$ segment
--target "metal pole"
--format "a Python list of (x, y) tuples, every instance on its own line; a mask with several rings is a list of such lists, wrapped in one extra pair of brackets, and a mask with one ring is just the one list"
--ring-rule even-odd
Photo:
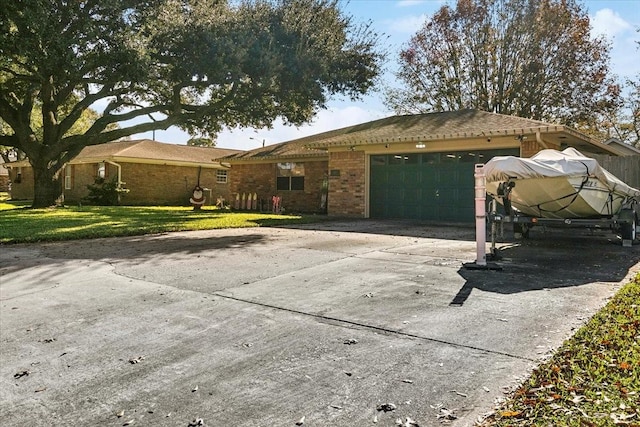
[(486, 215), (485, 211), (486, 193), (486, 183), (484, 171), (484, 164), (476, 164), (474, 173), (475, 183), (475, 207), (476, 229), (476, 244), (477, 248), (476, 259), (476, 264), (479, 266), (486, 266)]

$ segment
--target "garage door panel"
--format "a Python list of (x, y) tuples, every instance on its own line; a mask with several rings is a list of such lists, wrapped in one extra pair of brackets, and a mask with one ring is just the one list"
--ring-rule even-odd
[(400, 218), (443, 221), (472, 222), (474, 218), (474, 161), (479, 158), (486, 162), (495, 155), (518, 155), (518, 149), (507, 150), (451, 152), (436, 153), (375, 155), (371, 157), (370, 188), (370, 216), (376, 218)]

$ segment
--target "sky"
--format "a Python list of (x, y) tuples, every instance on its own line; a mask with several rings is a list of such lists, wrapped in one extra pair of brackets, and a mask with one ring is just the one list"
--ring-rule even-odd
[[(239, 129), (225, 130), (217, 136), (217, 147), (247, 150), (269, 145), (394, 115), (383, 105), (384, 93), (376, 90), (356, 102), (336, 96), (328, 104), (327, 110), (320, 110), (314, 120), (309, 124), (298, 127), (286, 126), (279, 122), (275, 122), (272, 129)], [(389, 56), (386, 66), (386, 73), (382, 76), (383, 84), (394, 81), (393, 69), (397, 66), (397, 58), (400, 50), (427, 19), (444, 4), (455, 5), (455, 0), (349, 0), (342, 0), (342, 9), (353, 18), (355, 22), (371, 22), (376, 31), (383, 34)], [(591, 20), (593, 35), (605, 35), (612, 45), (611, 56), (611, 68), (614, 74), (622, 78), (634, 78), (640, 74), (640, 52), (635, 41), (640, 41), (640, 3), (636, 0), (608, 0), (604, 1), (582, 0)], [(162, 142), (184, 144), (191, 136), (176, 128), (170, 128), (166, 131), (155, 131), (155, 139)], [(132, 136), (132, 139), (153, 138), (154, 134), (150, 132)]]

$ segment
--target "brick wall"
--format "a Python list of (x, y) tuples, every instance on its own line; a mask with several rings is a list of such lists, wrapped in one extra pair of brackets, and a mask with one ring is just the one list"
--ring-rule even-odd
[(334, 216), (365, 217), (365, 183), (366, 179), (365, 158), (365, 153), (361, 151), (346, 151), (344, 152), (331, 152), (329, 163), (329, 183), (328, 206), (328, 214)]
[[(198, 167), (122, 163), (122, 179), (125, 183), (124, 187), (130, 190), (122, 199), (122, 204), (180, 205), (189, 205), (189, 199), (192, 195), (193, 188), (197, 185)], [(209, 196), (209, 191), (205, 191), (206, 205), (214, 204), (218, 197), (229, 198), (228, 184), (216, 184), (216, 170), (202, 168), (200, 175), (200, 187), (212, 189)]]
[[(526, 158), (531, 157), (536, 154), (544, 148), (537, 141), (533, 140), (526, 140), (521, 142), (521, 157)], [(559, 150), (561, 148), (552, 144), (548, 144), (551, 149)]]
[(295, 162), (304, 164), (305, 171), (304, 190), (282, 191), (276, 191), (276, 180), (277, 172), (276, 163), (246, 164), (233, 164), (229, 173), (229, 188), (231, 196), (231, 206), (234, 207), (236, 195), (257, 193), (258, 209), (265, 210), (271, 210), (271, 201), (273, 196), (280, 196), (285, 212), (294, 212), (317, 213), (322, 211), (321, 207), (322, 185), (327, 173), (328, 161), (307, 161), (305, 162)]
[(5, 192), (9, 191), (10, 183), (10, 179), (8, 174), (6, 175), (2, 174), (1, 176), (0, 174), (0, 191)]
[[(25, 167), (19, 168), (15, 167), (10, 169), (9, 170), (9, 175), (12, 182), (10, 195), (12, 200), (31, 200), (34, 196), (34, 190), (33, 186), (34, 180), (33, 172), (31, 167)], [(19, 169), (21, 172), (21, 177), (20, 182), (16, 182)]]

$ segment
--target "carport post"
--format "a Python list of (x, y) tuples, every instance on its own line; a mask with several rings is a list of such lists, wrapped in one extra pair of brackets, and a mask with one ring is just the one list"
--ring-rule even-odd
[(476, 244), (477, 248), (476, 253), (476, 264), (479, 266), (486, 266), (486, 214), (485, 210), (486, 202), (486, 186), (484, 170), (484, 164), (476, 164), (474, 173), (475, 183), (475, 202), (476, 234)]

